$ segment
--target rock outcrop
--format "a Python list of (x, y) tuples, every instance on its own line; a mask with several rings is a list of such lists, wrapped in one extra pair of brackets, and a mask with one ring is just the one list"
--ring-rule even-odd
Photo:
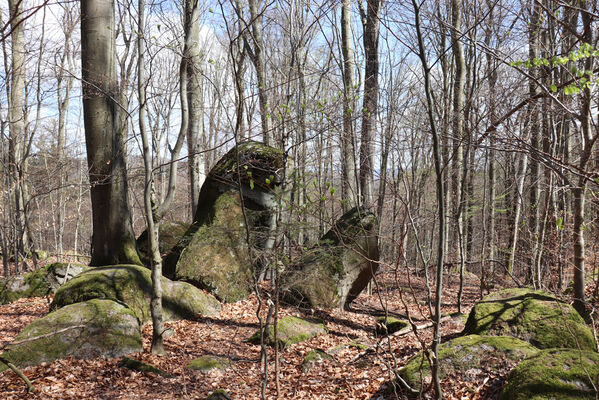
[[(162, 257), (164, 257), (180, 240), (190, 227), (190, 223), (180, 222), (176, 222), (162, 221), (159, 226), (159, 250)], [(137, 245), (140, 257), (145, 264), (149, 264), (149, 254), (147, 230), (144, 230), (137, 239)]]
[(54, 293), (61, 285), (83, 272), (89, 269), (90, 267), (75, 263), (57, 263), (47, 265), (36, 270), (23, 275), (13, 276), (0, 279), (0, 304), (5, 304), (16, 300), (20, 298), (29, 297), (46, 296)]
[[(132, 265), (116, 265), (112, 266), (93, 268), (83, 273), (62, 286), (56, 293), (51, 309), (57, 309), (72, 304), (93, 299), (108, 299), (124, 303), (132, 310), (142, 323), (151, 321), (150, 302), (152, 290), (151, 279), (151, 272), (143, 267)], [(211, 316), (217, 314), (220, 310), (220, 303), (213, 297), (185, 282), (174, 282), (162, 277), (163, 299), (163, 316), (165, 320), (190, 319), (199, 314)]]
[(475, 304), (470, 313), (463, 332), (465, 334), (496, 335), (510, 335), (526, 341), (539, 349), (556, 348), (579, 348), (585, 350), (592, 350), (596, 348), (592, 332), (581, 317), (572, 306), (557, 299), (549, 293), (523, 288), (513, 288), (492, 293)]
[[(514, 364), (527, 357), (535, 354), (539, 351), (527, 342), (508, 336), (488, 336), (470, 335), (457, 338), (439, 345), (440, 375), (442, 380), (449, 374), (460, 380), (467, 381), (474, 380), (496, 369), (501, 368), (507, 362)], [(420, 390), (422, 381), (425, 385), (431, 383), (431, 372), (429, 363), (420, 352), (407, 363), (400, 372), (402, 378), (413, 389)]]
[[(288, 316), (279, 320), (277, 324), (277, 340), (282, 348), (304, 341), (316, 336), (327, 333), (327, 329), (323, 323), (313, 322), (300, 318), (292, 316)], [(269, 345), (274, 346), (274, 328), (271, 323), (265, 331), (264, 342)], [(249, 338), (249, 342), (257, 344), (260, 343), (261, 332), (259, 331)]]
[(346, 307), (356, 298), (372, 279), (378, 267), (379, 250), (377, 237), (378, 231), (378, 222), (376, 216), (366, 209), (356, 207), (344, 214), (324, 236), (319, 240), (318, 244), (310, 249), (298, 260), (292, 263), (291, 267), (284, 272), (282, 278), (282, 290), (285, 301), (292, 304), (323, 308)]
[(268, 246), (274, 224), (274, 215), (273, 210), (276, 205), (276, 198), (273, 191), (276, 185), (280, 183), (279, 171), (283, 166), (283, 152), (256, 142), (245, 142), (228, 152), (209, 173), (199, 195), (198, 206), (193, 223), (178, 243), (164, 259), (164, 274), (172, 279), (186, 281), (209, 291), (222, 301), (233, 302), (243, 299), (250, 294), (256, 272), (253, 249), (263, 249)]

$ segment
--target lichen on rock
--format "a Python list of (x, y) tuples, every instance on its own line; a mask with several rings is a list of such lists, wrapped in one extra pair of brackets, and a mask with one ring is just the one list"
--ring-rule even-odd
[(597, 378), (599, 374), (599, 355), (595, 352), (573, 349), (548, 349), (539, 352), (535, 355), (523, 361), (513, 369), (500, 396), (500, 400), (548, 400), (552, 399), (569, 400), (593, 400), (597, 398)]
[[(132, 310), (114, 300), (96, 299), (70, 305), (50, 313), (44, 317), (36, 320), (25, 328), (3, 354), (3, 357), (20, 367), (31, 365), (37, 365), (42, 362), (49, 362), (72, 355), (77, 358), (92, 358), (100, 356), (115, 357), (142, 350), (142, 343), (140, 325), (136, 315)], [(6, 367), (0, 366), (0, 370)]]
[(474, 305), (470, 313), (463, 332), (465, 334), (498, 335), (510, 335), (526, 341), (540, 349), (551, 348), (580, 348), (586, 350), (592, 350), (596, 348), (591, 330), (572, 306), (559, 300), (548, 293), (525, 288), (515, 288), (502, 290), (488, 295)]
[[(150, 301), (152, 292), (151, 273), (148, 269), (134, 265), (114, 265), (116, 266), (99, 267), (88, 270), (61, 287), (57, 292), (51, 305), (51, 309), (57, 309), (66, 305), (97, 298), (106, 299), (122, 302), (133, 310), (143, 324), (151, 320)], [(174, 282), (162, 277), (163, 299), (163, 315), (165, 320), (187, 319), (194, 318), (197, 314), (206, 315), (216, 315), (220, 310), (220, 303), (211, 296), (185, 282)]]

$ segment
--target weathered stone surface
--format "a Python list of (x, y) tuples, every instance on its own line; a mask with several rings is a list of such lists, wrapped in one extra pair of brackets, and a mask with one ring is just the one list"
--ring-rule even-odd
[[(151, 321), (150, 302), (152, 290), (151, 279), (151, 272), (143, 267), (132, 265), (115, 265), (117, 266), (99, 267), (90, 269), (63, 285), (56, 293), (50, 309), (55, 309), (83, 301), (98, 298), (115, 300), (124, 303), (133, 310), (142, 323)], [(183, 282), (174, 282), (163, 277), (162, 281), (163, 297), (163, 316), (165, 320), (189, 319), (194, 318), (197, 314), (206, 315), (216, 315), (220, 310), (220, 304), (216, 299), (187, 283)]]
[(252, 249), (261, 249), (267, 246), (269, 235), (274, 222), (273, 208), (276, 204), (276, 198), (273, 192), (274, 188), (280, 181), (278, 174), (283, 165), (283, 152), (256, 142), (245, 142), (227, 153), (210, 172), (200, 192), (197, 211), (193, 223), (179, 242), (164, 259), (164, 274), (172, 279), (186, 281), (209, 291), (222, 301), (231, 302), (241, 300), (250, 294), (255, 272)]
[[(4, 357), (19, 367), (38, 364), (42, 362), (49, 362), (72, 355), (77, 358), (92, 358), (100, 356), (115, 357), (142, 350), (141, 332), (139, 322), (134, 312), (123, 305), (111, 300), (97, 299), (71, 305), (50, 313), (27, 326), (17, 337), (4, 353)], [(6, 368), (0, 363), (0, 370)]]
[(551, 348), (580, 348), (586, 350), (595, 350), (592, 332), (572, 306), (561, 301), (546, 292), (515, 288), (502, 290), (491, 294), (485, 297), (472, 308), (465, 326), (464, 334), (499, 335), (510, 335), (526, 341), (540, 349)]
[[(159, 250), (162, 257), (163, 257), (175, 246), (188, 230), (191, 224), (184, 222), (176, 222), (162, 221), (159, 226)], [(144, 230), (137, 239), (137, 245), (140, 256), (145, 264), (149, 264), (148, 241), (147, 230)]]
[[(470, 335), (454, 339), (439, 346), (440, 375), (443, 380), (448, 374), (456, 374), (459, 379), (466, 381), (473, 380), (490, 371), (494, 368), (501, 368), (507, 362), (516, 363), (525, 358), (537, 353), (538, 349), (526, 342), (509, 336), (488, 336)], [(427, 385), (431, 380), (431, 373), (429, 363), (420, 352), (408, 362), (400, 372), (401, 377), (413, 388), (419, 390), (422, 381)]]
[(62, 284), (76, 276), (82, 272), (88, 270), (90, 267), (75, 263), (56, 263), (47, 265), (29, 273), (22, 275), (0, 279), (0, 304), (5, 304), (24, 297), (28, 297), (45, 296), (54, 293)]
[(227, 358), (223, 357), (211, 356), (207, 355), (195, 359), (190, 362), (187, 366), (187, 368), (205, 372), (216, 369), (221, 370), (225, 370), (231, 366), (232, 362)]
[(500, 400), (571, 400), (596, 399), (597, 394), (595, 388), (597, 384), (597, 376), (599, 376), (599, 354), (589, 351), (582, 351), (574, 349), (547, 349), (539, 352), (535, 355), (523, 361), (513, 369), (500, 396)]
[[(316, 336), (327, 333), (327, 329), (323, 323), (318, 323), (312, 322), (293, 316), (288, 316), (279, 320), (277, 326), (277, 337), (279, 344), (283, 348), (309, 339)], [(271, 323), (266, 331), (264, 342), (269, 345), (274, 345), (274, 328)], [(260, 343), (260, 331), (258, 331), (248, 340), (252, 343)]]
[(378, 223), (376, 216), (365, 208), (353, 208), (341, 217), (329, 232), (321, 238), (318, 244), (311, 249), (290, 267), (282, 276), (284, 300), (292, 304), (300, 304), (314, 307), (331, 308), (336, 307), (343, 308), (350, 304), (361, 292), (372, 278), (378, 267), (379, 250), (377, 237)]

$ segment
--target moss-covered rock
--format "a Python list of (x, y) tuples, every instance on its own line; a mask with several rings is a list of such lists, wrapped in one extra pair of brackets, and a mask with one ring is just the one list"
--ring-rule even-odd
[(222, 389), (217, 389), (209, 395), (206, 399), (207, 400), (232, 400), (232, 399), (226, 390)]
[[(8, 347), (2, 356), (19, 367), (38, 364), (42, 362), (49, 362), (72, 355), (77, 358), (92, 358), (100, 356), (115, 357), (142, 350), (142, 342), (139, 322), (132, 310), (114, 301), (97, 299), (67, 306), (51, 313), (35, 321), (26, 327)], [(0, 370), (4, 367), (0, 364)]]
[[(318, 335), (327, 333), (327, 329), (323, 323), (312, 322), (293, 316), (288, 316), (279, 320), (277, 324), (277, 337), (279, 344), (282, 348), (307, 340)], [(274, 345), (274, 327), (271, 323), (266, 331), (264, 341), (269, 345)], [(248, 340), (252, 343), (260, 343), (260, 330), (252, 335)]]
[(594, 352), (571, 349), (549, 349), (541, 351), (535, 355), (521, 362), (517, 367), (513, 369), (500, 396), (500, 400), (571, 400), (596, 399), (597, 393), (596, 389), (599, 372), (599, 354)]
[(388, 317), (384, 316), (377, 318), (375, 330), (376, 330), (377, 334), (384, 335), (393, 333), (405, 328), (410, 324), (407, 321), (388, 316)]
[(356, 207), (346, 213), (336, 222), (331, 230), (321, 238), (318, 244), (311, 249), (290, 267), (283, 275), (283, 297), (286, 302), (314, 307), (332, 308), (337, 307), (342, 308), (350, 304), (361, 292), (371, 280), (378, 267), (379, 250), (377, 237), (378, 229), (378, 222), (376, 217), (373, 213), (362, 207)]
[(303, 372), (306, 372), (312, 368), (316, 364), (324, 361), (333, 359), (333, 357), (325, 351), (321, 349), (314, 349), (307, 353), (302, 362), (301, 368)]
[[(495, 368), (500, 369), (508, 361), (514, 364), (527, 357), (537, 353), (538, 349), (523, 341), (509, 336), (488, 336), (470, 335), (454, 339), (439, 346), (440, 375), (443, 380), (448, 374), (456, 374), (459, 379), (467, 381), (475, 379), (479, 375)], [(419, 390), (422, 381), (426, 384), (430, 383), (431, 379), (430, 365), (420, 352), (408, 362), (400, 372), (401, 377), (413, 388)]]
[[(151, 320), (150, 303), (152, 290), (151, 277), (151, 272), (143, 267), (132, 265), (119, 265), (113, 266), (93, 268), (85, 272), (63, 285), (56, 293), (50, 309), (57, 309), (66, 305), (97, 298), (109, 299), (121, 302), (129, 306), (143, 323)], [(216, 315), (220, 310), (220, 304), (216, 299), (187, 283), (183, 282), (174, 282), (162, 277), (163, 299), (163, 316), (165, 320), (189, 319), (194, 317), (198, 314), (205, 315)]]
[(118, 366), (140, 372), (151, 373), (166, 377), (171, 377), (173, 376), (152, 365), (148, 363), (138, 360), (127, 357), (123, 357), (119, 362)]
[(5, 304), (24, 297), (31, 297), (46, 296), (55, 292), (60, 286), (80, 273), (89, 269), (90, 267), (75, 263), (59, 263), (57, 262), (40, 268), (27, 274), (0, 279), (0, 304)]
[(195, 359), (188, 363), (187, 368), (205, 372), (216, 369), (225, 370), (229, 368), (233, 364), (228, 358), (213, 356), (206, 355)]
[(177, 244), (171, 250), (164, 259), (164, 274), (172, 279), (183, 280), (214, 293), (216, 297), (225, 302), (233, 302), (246, 298), (250, 293), (256, 272), (254, 262), (253, 249), (262, 249), (266, 244), (275, 221), (273, 210), (277, 203), (273, 190), (280, 181), (278, 172), (283, 166), (283, 152), (262, 144), (250, 141), (242, 143), (222, 157), (208, 175), (199, 195), (197, 211), (193, 223)]
[(587, 350), (592, 350), (596, 348), (592, 332), (578, 313), (570, 305), (560, 301), (548, 293), (524, 288), (517, 288), (498, 291), (486, 296), (473, 307), (470, 313), (464, 329), (464, 334), (499, 335), (510, 335), (526, 341), (538, 348), (581, 348)]
[[(185, 234), (189, 228), (191, 224), (184, 222), (178, 222), (162, 221), (159, 226), (159, 250), (162, 257), (163, 257), (174, 247)], [(149, 264), (150, 255), (149, 254), (149, 247), (147, 230), (144, 230), (137, 239), (137, 245), (140, 256), (142, 260), (145, 264)]]

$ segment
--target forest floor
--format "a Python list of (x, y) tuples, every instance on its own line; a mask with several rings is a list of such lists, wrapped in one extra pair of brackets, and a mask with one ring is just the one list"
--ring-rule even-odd
[[(38, 399), (203, 399), (215, 389), (226, 389), (233, 399), (260, 399), (264, 376), (260, 361), (260, 346), (245, 342), (258, 328), (258, 298), (253, 294), (246, 300), (232, 304), (225, 304), (217, 317), (201, 317), (193, 321), (180, 321), (167, 323), (171, 333), (165, 341), (166, 355), (150, 355), (151, 325), (143, 328), (144, 351), (129, 356), (150, 363), (168, 373), (171, 377), (133, 371), (118, 366), (119, 358), (80, 360), (69, 358), (22, 369), (37, 391), (27, 395), (25, 384), (11, 371), (0, 372), (0, 399), (28, 398)], [(432, 328), (418, 330), (418, 337), (413, 333), (389, 337), (377, 336), (375, 331), (376, 317), (386, 314), (401, 318), (409, 313), (418, 326), (428, 321), (427, 291), (423, 279), (406, 273), (388, 270), (380, 272), (372, 295), (363, 294), (354, 302), (350, 311), (329, 310), (321, 311), (282, 307), (280, 314), (322, 319), (328, 328), (328, 333), (284, 349), (280, 353), (279, 399), (391, 399), (396, 397), (388, 384), (392, 378), (392, 369), (404, 365), (409, 358), (431, 342)], [(454, 376), (443, 381), (444, 399), (495, 399), (502, 387), (510, 370), (489, 372), (482, 366), (480, 372), (466, 381)], [(26, 325), (48, 312), (50, 297), (22, 299), (0, 307), (0, 349), (9, 344)], [(193, 359), (204, 355), (215, 355), (229, 358), (233, 363), (229, 369), (203, 373), (184, 367)], [(444, 281), (443, 315), (457, 313), (457, 296), (458, 278), (452, 273), (449, 285)], [(479, 296), (479, 281), (473, 274), (466, 278), (462, 312), (467, 313)], [(462, 332), (466, 316), (454, 316), (444, 321), (441, 328), (444, 342)], [(333, 358), (316, 364), (304, 373), (301, 366), (305, 356), (311, 349), (322, 349), (332, 354)], [(276, 398), (274, 371), (274, 349), (268, 348), (269, 374), (265, 391), (267, 398)], [(364, 350), (350, 343), (359, 343), (369, 346), (369, 350)]]

